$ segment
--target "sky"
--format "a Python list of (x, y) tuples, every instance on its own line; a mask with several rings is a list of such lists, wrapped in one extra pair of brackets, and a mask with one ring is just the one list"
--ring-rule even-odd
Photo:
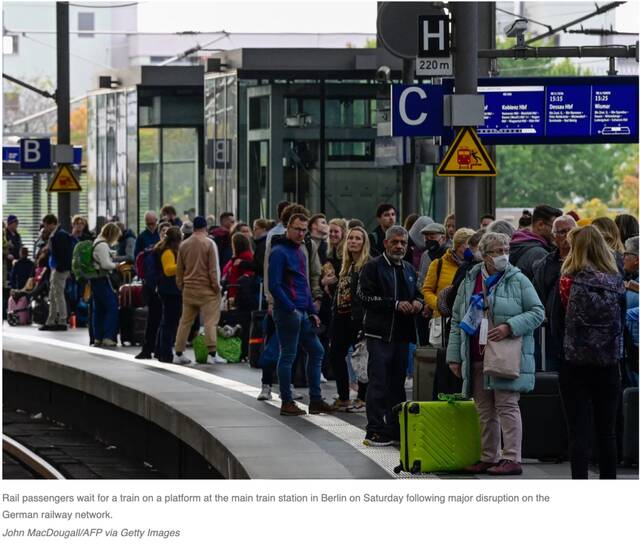
[[(171, 32), (184, 30), (209, 31), (217, 31), (223, 29), (229, 32), (329, 32), (376, 33), (376, 2), (369, 0), (353, 0), (349, 1), (329, 0), (321, 2), (310, 0), (297, 0), (293, 2), (254, 1), (237, 0), (233, 1), (179, 2), (168, 0), (154, 0), (139, 3), (139, 31), (162, 31)], [(639, 22), (639, 0), (633, 0), (616, 9), (616, 30), (628, 32), (638, 32)]]

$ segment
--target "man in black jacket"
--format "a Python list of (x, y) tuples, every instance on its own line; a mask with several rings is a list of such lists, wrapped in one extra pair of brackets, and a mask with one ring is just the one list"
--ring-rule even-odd
[(48, 244), (49, 252), (50, 283), (49, 300), (49, 313), (46, 323), (38, 329), (42, 330), (63, 331), (67, 329), (67, 305), (65, 295), (65, 286), (70, 274), (73, 246), (71, 237), (58, 223), (56, 216), (48, 213), (42, 220), (44, 230), (50, 233)]
[(552, 235), (557, 248), (538, 261), (533, 264), (533, 284), (544, 306), (547, 323), (545, 332), (546, 346), (546, 361), (545, 370), (550, 371), (557, 371), (563, 357), (564, 321), (564, 309), (560, 300), (559, 289), (560, 270), (563, 262), (571, 249), (567, 237), (568, 233), (577, 226), (573, 217), (564, 215), (555, 219), (552, 228)]
[(363, 325), (369, 355), (368, 370), (369, 381), (366, 398), (367, 421), (365, 444), (369, 446), (388, 446), (399, 439), (399, 425), (391, 409), (406, 399), (404, 387), (409, 348), (409, 343), (416, 343), (415, 315), (421, 312), (424, 307), (417, 284), (415, 272), (410, 264), (403, 260), (408, 244), (408, 232), (400, 226), (393, 226), (385, 231), (384, 253), (368, 262), (362, 270), (357, 292), (365, 311)]
[(385, 232), (396, 223), (397, 213), (395, 208), (392, 204), (386, 203), (382, 203), (377, 207), (376, 216), (379, 225), (369, 234), (371, 255), (375, 257), (383, 254), (385, 250), (384, 244), (385, 236)]

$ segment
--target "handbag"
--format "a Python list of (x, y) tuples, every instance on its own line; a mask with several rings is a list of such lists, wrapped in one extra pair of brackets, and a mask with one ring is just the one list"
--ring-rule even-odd
[(363, 336), (355, 345), (354, 349), (351, 356), (351, 363), (353, 370), (356, 375), (359, 382), (364, 383), (368, 383), (368, 374), (367, 369), (369, 356), (365, 338)]
[[(522, 347), (522, 337), (507, 337), (497, 342), (488, 340), (484, 348), (483, 374), (491, 377), (514, 380), (520, 377), (520, 370)], [(485, 316), (488, 320), (488, 330), (493, 329), (494, 325), (492, 320), (489, 315), (490, 306), (489, 306), (485, 287), (483, 281), (483, 293), (485, 300)]]
[(432, 317), (429, 323), (429, 344), (435, 347), (443, 346), (442, 325), (442, 321), (441, 317)]

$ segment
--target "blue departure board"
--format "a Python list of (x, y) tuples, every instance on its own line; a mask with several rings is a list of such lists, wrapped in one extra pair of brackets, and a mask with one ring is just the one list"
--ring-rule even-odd
[(638, 78), (634, 76), (606, 77), (495, 78), (481, 78), (478, 83), (478, 92), (485, 97), (485, 124), (476, 129), (484, 144), (543, 144), (566, 143), (626, 143), (638, 141)]

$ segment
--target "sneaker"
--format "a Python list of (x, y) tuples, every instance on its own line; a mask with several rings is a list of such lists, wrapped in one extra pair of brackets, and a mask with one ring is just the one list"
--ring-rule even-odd
[(112, 348), (117, 346), (117, 343), (111, 339), (109, 338), (102, 340), (102, 346), (108, 348)]
[(492, 467), (487, 469), (487, 473), (494, 476), (522, 475), (522, 468), (521, 464), (507, 459), (502, 459), (497, 464)]
[(257, 400), (261, 400), (263, 401), (270, 400), (272, 399), (271, 386), (263, 383), (260, 394), (257, 396)]
[(298, 407), (294, 401), (290, 401), (286, 402), (282, 402), (280, 414), (286, 416), (297, 416), (306, 415), (307, 413), (303, 410)]
[(99, 347), (102, 346), (102, 340), (94, 340), (93, 346), (95, 347)]
[(153, 354), (151, 352), (141, 351), (140, 353), (133, 357), (136, 359), (151, 359), (153, 358)]
[(348, 412), (350, 407), (352, 405), (350, 401), (341, 401), (340, 399), (336, 399), (332, 405), (331, 405), (334, 409), (335, 411), (344, 412)]
[(321, 373), (320, 379), (320, 383), (327, 383), (328, 381), (325, 376)]
[(57, 326), (53, 324), (49, 325), (46, 324), (41, 326), (37, 329), (40, 331), (56, 331)]
[(173, 363), (179, 365), (185, 365), (191, 363), (191, 360), (188, 358), (183, 354), (179, 355), (175, 355), (173, 359)]
[(493, 463), (481, 461), (469, 466), (467, 466), (462, 470), (466, 473), (473, 474), (482, 474), (487, 473), (488, 469), (493, 467), (497, 464)]
[(407, 377), (405, 381), (405, 389), (413, 390), (413, 378), (411, 377)]
[(291, 395), (293, 400), (299, 400), (303, 399), (303, 395), (296, 391), (293, 385), (292, 384), (290, 388), (291, 392)]
[(68, 330), (68, 326), (65, 324), (59, 324), (54, 326), (53, 326), (55, 331), (66, 331)]
[(357, 399), (352, 402), (350, 407), (347, 410), (347, 412), (354, 413), (361, 413), (366, 411), (366, 404), (363, 400)]
[(212, 364), (224, 364), (228, 363), (226, 359), (222, 358), (219, 354), (214, 355), (213, 357), (210, 353), (207, 359), (207, 363)]
[(318, 400), (311, 400), (309, 404), (309, 414), (319, 414), (323, 413), (330, 414), (337, 410), (334, 405), (329, 405), (322, 399)]
[(392, 441), (383, 435), (378, 433), (367, 433), (363, 443), (365, 446), (376, 447), (383, 447), (392, 445)]

